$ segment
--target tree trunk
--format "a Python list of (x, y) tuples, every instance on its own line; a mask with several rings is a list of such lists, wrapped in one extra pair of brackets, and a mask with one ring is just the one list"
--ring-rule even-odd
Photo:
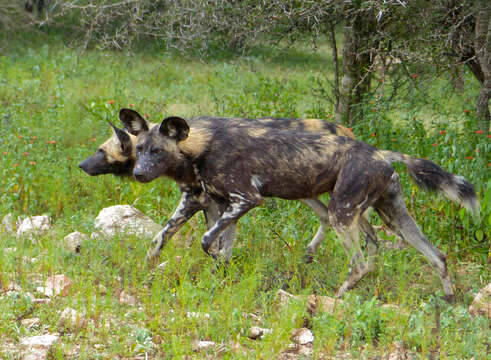
[(361, 113), (361, 103), (364, 95), (370, 91), (371, 69), (372, 60), (369, 52), (370, 44), (373, 40), (373, 36), (375, 25), (369, 16), (360, 13), (355, 15), (352, 21), (348, 20), (344, 30), (345, 36), (344, 46), (342, 52), (343, 56), (342, 60), (343, 74), (339, 88), (339, 102), (335, 112), (335, 118), (337, 122), (353, 125)]
[(483, 76), (482, 87), (476, 102), (476, 111), (479, 121), (479, 127), (483, 130), (490, 130), (490, 120), (489, 101), (491, 97), (491, 6), (485, 1), (478, 1), (477, 3), (475, 35), (474, 44), (476, 52), (476, 56), (481, 68)]

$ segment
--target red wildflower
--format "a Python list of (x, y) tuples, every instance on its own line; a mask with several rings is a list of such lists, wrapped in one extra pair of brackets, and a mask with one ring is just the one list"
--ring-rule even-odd
[(38, 137), (35, 135), (31, 138), (34, 140)]
[(415, 73), (411, 75), (413, 79), (415, 79), (419, 77), (419, 74)]
[(462, 111), (466, 114), (469, 114), (470, 112), (470, 110), (466, 110), (468, 109)]
[(491, 138), (491, 134), (486, 136), (488, 137), (486, 138)]
[(3, 151), (3, 155), (7, 155), (9, 153), (5, 151), (4, 153)]
[(446, 130), (442, 130), (438, 133), (441, 135), (445, 134), (446, 132)]
[(115, 100), (108, 100), (107, 103), (111, 105), (115, 103)]
[(467, 161), (468, 160), (472, 160), (473, 158), (473, 156), (466, 156)]
[(18, 136), (20, 140), (21, 139), (24, 137), (21, 135)]
[(487, 167), (491, 167), (491, 163), (487, 163)]
[(475, 133), (478, 134), (482, 134), (485, 132), (482, 130), (476, 130)]
[(375, 131), (374, 133), (371, 134), (371, 137), (375, 137), (376, 135)]
[(30, 165), (34, 165), (37, 163), (34, 161), (30, 161), (29, 163)]
[(14, 163), (13, 166), (13, 167), (17, 167), (20, 165), (18, 163)]
[(45, 142), (48, 144), (56, 144), (56, 141), (54, 140), (49, 140)]
[(23, 155), (25, 156), (29, 156), (29, 152), (24, 152)]
[(432, 146), (438, 146), (438, 143), (433, 143)]
[(136, 105), (133, 104), (129, 104), (129, 108), (132, 108)]

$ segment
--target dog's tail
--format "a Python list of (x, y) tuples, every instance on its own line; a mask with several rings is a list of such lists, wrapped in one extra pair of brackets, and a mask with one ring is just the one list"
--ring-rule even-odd
[(418, 187), (428, 190), (444, 193), (450, 200), (460, 204), (470, 211), (477, 215), (479, 214), (479, 202), (476, 194), (473, 185), (461, 176), (449, 173), (429, 160), (414, 158), (406, 154), (385, 150), (381, 150), (382, 155), (388, 162), (402, 162), (407, 168), (410, 176)]

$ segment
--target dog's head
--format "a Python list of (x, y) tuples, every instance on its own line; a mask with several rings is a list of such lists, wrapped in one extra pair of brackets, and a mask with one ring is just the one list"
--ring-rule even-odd
[(126, 175), (132, 175), (135, 159), (134, 148), (136, 137), (123, 130), (119, 129), (110, 122), (113, 132), (111, 137), (99, 146), (95, 154), (94, 154), (80, 163), (79, 166), (83, 171), (92, 176), (105, 174)]
[[(129, 112), (123, 109), (121, 118), (127, 131), (136, 137), (136, 145), (135, 149), (136, 161), (133, 173), (135, 179), (141, 182), (149, 182), (160, 176), (167, 176), (177, 180), (181, 178), (188, 165), (187, 156), (186, 151), (190, 146), (196, 148), (197, 144), (189, 144), (188, 140), (190, 128), (186, 120), (179, 117), (169, 117), (164, 119), (160, 125), (150, 128), (149, 123), (135, 112)], [(195, 139), (202, 138), (200, 134), (196, 134)]]

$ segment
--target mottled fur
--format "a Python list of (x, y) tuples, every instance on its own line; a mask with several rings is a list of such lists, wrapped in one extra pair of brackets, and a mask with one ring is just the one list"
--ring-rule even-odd
[[(180, 142), (196, 130), (204, 127), (200, 120), (187, 123), (184, 119), (168, 118), (161, 125), (139, 135), (137, 141), (137, 159), (134, 169), (135, 178), (142, 182), (148, 182), (160, 176), (168, 176), (177, 181), (183, 190), (187, 186), (202, 186), (210, 197), (227, 204), (221, 216), (202, 238), (203, 249), (207, 251), (221, 233), (251, 209), (261, 204), (265, 196), (302, 200), (307, 203), (315, 201), (311, 206), (321, 218), (323, 226), (331, 225), (340, 239), (350, 259), (351, 269), (348, 278), (339, 289), (338, 296), (342, 295), (373, 269), (372, 257), (366, 259), (360, 249), (359, 234), (364, 228), (362, 221), (363, 213), (370, 207), (374, 208), (388, 227), (421, 252), (433, 265), (441, 279), (445, 293), (449, 298), (453, 296), (453, 287), (447, 269), (445, 256), (424, 237), (405, 207), (398, 175), (391, 165), (391, 161), (403, 161), (418, 184), (435, 184), (431, 188), (442, 190), (447, 187), (466, 190), (451, 198), (476, 212), (478, 202), (471, 184), (460, 177), (441, 175), (447, 173), (436, 165), (422, 164), (420, 159), (402, 158), (393, 152), (380, 150), (370, 145), (342, 136), (270, 129), (258, 137), (243, 123), (233, 127), (228, 123), (213, 121), (205, 126), (209, 141), (191, 156), (182, 156), (176, 153)], [(194, 208), (181, 203), (183, 211), (170, 221), (181, 224), (195, 212)], [(157, 239), (155, 248), (150, 256), (157, 255), (166, 240), (177, 230), (173, 228), (169, 232), (163, 231), (161, 239)], [(315, 198), (325, 192), (331, 193), (331, 200), (327, 208)], [(432, 172), (417, 172), (430, 167)], [(449, 182), (439, 187), (441, 179)]]
[[(195, 157), (204, 152), (210, 138), (210, 132), (205, 126), (216, 121), (227, 123), (231, 126), (248, 132), (250, 136), (263, 136), (268, 128), (299, 130), (307, 131), (307, 130), (333, 133), (354, 138), (353, 133), (344, 126), (331, 123), (318, 119), (268, 118), (253, 119), (208, 117), (203, 116), (193, 120), (203, 125), (199, 128), (191, 128), (191, 132), (185, 140), (178, 143), (179, 150), (186, 156)], [(148, 122), (139, 114), (135, 111), (130, 109), (122, 109), (120, 113), (120, 120), (124, 123), (129, 140), (112, 123), (113, 134), (109, 139), (99, 146), (98, 152), (79, 164), (80, 168), (90, 175), (98, 175), (110, 173), (121, 175), (133, 175), (133, 169), (135, 158), (136, 134), (152, 128), (158, 124)], [(201, 200), (208, 227), (212, 226), (226, 207), (225, 203), (218, 203), (212, 199)], [(218, 244), (222, 256), (226, 259), (230, 258), (234, 240), (235, 226), (231, 225), (222, 235)], [(317, 235), (307, 248), (307, 258), (310, 262), (323, 237)], [(303, 202), (315, 211), (316, 201)], [(197, 188), (192, 191), (200, 192), (200, 184), (197, 184)], [(321, 230), (325, 229), (321, 223)], [(371, 237), (374, 241), (377, 237)]]

